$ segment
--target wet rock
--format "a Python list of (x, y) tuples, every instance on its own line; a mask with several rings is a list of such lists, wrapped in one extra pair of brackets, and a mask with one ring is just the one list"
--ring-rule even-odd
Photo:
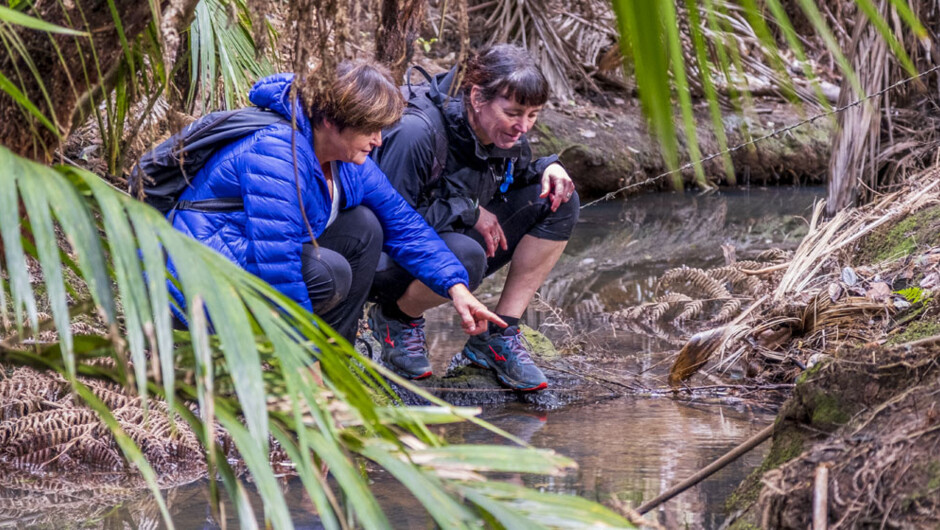
[[(577, 375), (577, 369), (557, 351), (549, 339), (531, 328), (523, 326), (524, 335), (533, 347), (533, 358), (546, 375), (549, 386), (546, 390), (535, 392), (522, 392), (503, 387), (492, 371), (475, 367), (459, 353), (455, 355), (442, 376), (436, 374), (414, 383), (435, 396), (453, 405), (460, 406), (489, 406), (513, 403), (525, 403), (541, 410), (549, 410), (581, 402), (615, 398), (621, 394), (599, 386), (587, 378)], [(380, 363), (380, 345), (369, 334), (363, 334), (357, 344), (361, 352)], [(391, 386), (406, 405), (428, 405), (427, 399), (390, 381)]]

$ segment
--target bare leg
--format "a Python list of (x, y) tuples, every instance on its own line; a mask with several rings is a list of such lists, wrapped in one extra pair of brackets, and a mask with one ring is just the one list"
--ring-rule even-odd
[[(529, 235), (525, 235), (513, 253), (509, 273), (496, 309), (496, 314), (514, 317), (521, 317), (535, 293), (541, 286), (556, 263), (568, 242), (542, 239)], [(438, 295), (418, 280), (414, 280), (409, 286), (405, 293), (396, 303), (406, 315), (419, 316), (427, 310), (449, 301)]]
[(499, 315), (519, 318), (523, 315), (535, 292), (539, 289), (558, 260), (568, 242), (542, 239), (529, 235), (525, 235), (513, 253), (508, 276), (495, 311)]
[(438, 295), (425, 285), (418, 280), (414, 280), (409, 286), (404, 295), (398, 299), (397, 303), (401, 311), (408, 315), (417, 317), (423, 314), (427, 310), (445, 303), (449, 300)]

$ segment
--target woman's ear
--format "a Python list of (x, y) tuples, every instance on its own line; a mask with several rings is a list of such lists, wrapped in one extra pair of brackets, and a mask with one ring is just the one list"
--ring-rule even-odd
[(470, 92), (470, 101), (471, 109), (475, 112), (479, 112), (480, 108), (485, 102), (482, 91), (481, 87), (478, 85), (472, 85)]

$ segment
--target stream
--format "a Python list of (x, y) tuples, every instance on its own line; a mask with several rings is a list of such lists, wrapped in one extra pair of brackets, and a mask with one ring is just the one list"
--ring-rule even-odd
[[(606, 202), (584, 210), (567, 250), (523, 320), (559, 344), (575, 344), (602, 352), (603, 361), (596, 364), (609, 376), (638, 382), (649, 388), (664, 387), (670, 359), (681, 344), (681, 338), (619, 329), (610, 323), (610, 312), (655, 298), (656, 279), (667, 269), (680, 266), (709, 267), (724, 263), (723, 243), (733, 245), (739, 260), (771, 247), (795, 248), (804, 233), (814, 200), (826, 195), (823, 188), (732, 189), (709, 195), (659, 193)], [(578, 469), (559, 477), (519, 475), (503, 477), (544, 491), (581, 496), (603, 502), (614, 496), (635, 506), (688, 477), (773, 421), (777, 404), (741, 399), (646, 397), (628, 396), (548, 410), (517, 404), (484, 409), (483, 418), (535, 446), (552, 449), (577, 461)], [(723, 502), (738, 483), (758, 465), (769, 447), (766, 443), (651, 513), (667, 528), (718, 528), (724, 519)], [(374, 490), (396, 528), (430, 528), (434, 525), (414, 499), (389, 477), (380, 472), (374, 474)], [(451, 309), (444, 307), (427, 313), (429, 346), (435, 371), (441, 373), (465, 341)], [(169, 491), (168, 503), (178, 528), (216, 528), (208, 510), (205, 480)], [(143, 491), (141, 498), (118, 507), (103, 519), (84, 522), (92, 527), (130, 519), (140, 526), (158, 525), (159, 517)], [(298, 480), (290, 479), (285, 490), (297, 528), (319, 528), (317, 517)], [(490, 433), (465, 423), (444, 427), (445, 438), (454, 443), (505, 443)], [(493, 308), (504, 270), (481, 287), (481, 299)], [(0, 526), (24, 524), (0, 518)], [(236, 514), (229, 514), (229, 525), (237, 526)], [(254, 491), (248, 494), (261, 506)]]

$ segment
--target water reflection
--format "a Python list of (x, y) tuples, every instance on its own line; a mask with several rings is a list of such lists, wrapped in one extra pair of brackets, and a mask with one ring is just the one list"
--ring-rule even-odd
[[(770, 410), (726, 405), (707, 405), (663, 399), (640, 399), (630, 398), (548, 412), (537, 412), (516, 406), (488, 412), (485, 417), (499, 427), (538, 447), (551, 448), (578, 461), (579, 467), (575, 472), (559, 477), (519, 475), (501, 478), (549, 492), (576, 495), (603, 502), (613, 497), (626, 500), (635, 506), (688, 477), (761, 429), (774, 418)], [(655, 516), (668, 528), (717, 528), (722, 520), (722, 502), (742, 478), (762, 460), (766, 447), (761, 446), (697, 486), (668, 502)], [(417, 508), (401, 501), (409, 496), (388, 479), (379, 477), (382, 505), (389, 507), (395, 528), (426, 528), (430, 521)], [(455, 443), (503, 443), (499, 437), (470, 425), (457, 425), (447, 429), (446, 438)]]

